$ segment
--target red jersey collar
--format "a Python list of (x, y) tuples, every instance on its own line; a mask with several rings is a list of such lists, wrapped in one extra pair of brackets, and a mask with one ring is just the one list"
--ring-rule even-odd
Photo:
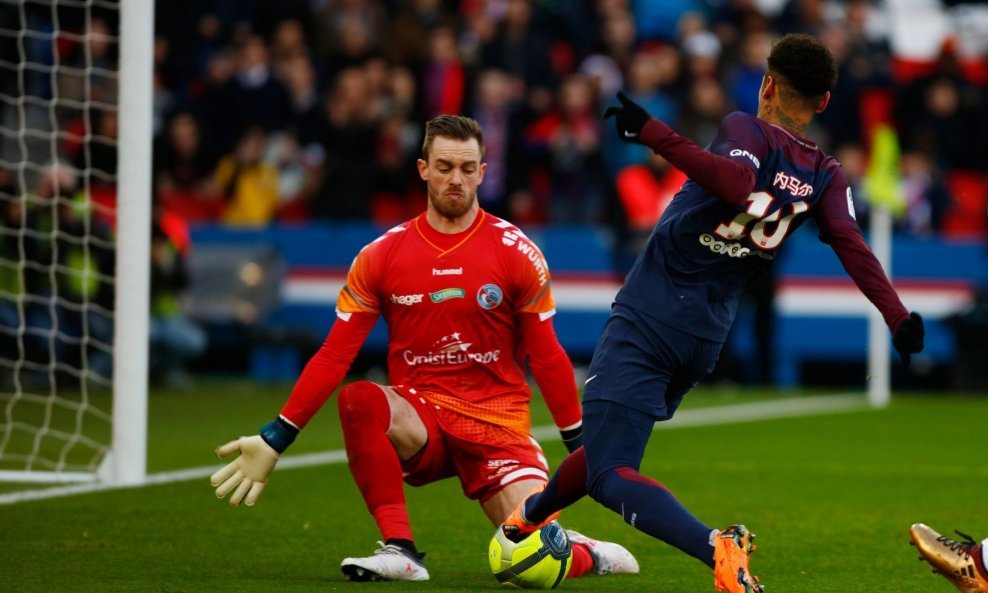
[(458, 233), (449, 234), (440, 232), (431, 226), (428, 221), (425, 212), (416, 218), (414, 224), (418, 232), (423, 239), (443, 254), (451, 251), (463, 243), (477, 231), (487, 215), (483, 209), (478, 209), (478, 213), (470, 227)]

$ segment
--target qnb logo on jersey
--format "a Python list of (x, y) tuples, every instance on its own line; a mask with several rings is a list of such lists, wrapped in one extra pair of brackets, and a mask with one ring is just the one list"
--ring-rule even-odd
[(463, 267), (453, 268), (440, 269), (432, 268), (432, 276), (463, 275)]
[(498, 361), (500, 357), (500, 349), (483, 352), (470, 352), (471, 343), (463, 341), (459, 332), (455, 332), (433, 342), (431, 351), (425, 354), (417, 354), (410, 350), (404, 350), (403, 359), (409, 366), (426, 365), (440, 366), (445, 365), (459, 365), (470, 363), (490, 364)]
[(752, 256), (756, 256), (768, 260), (774, 260), (773, 254), (751, 249), (737, 242), (731, 241), (723, 241), (719, 240), (709, 233), (704, 233), (699, 236), (700, 244), (706, 246), (713, 252), (719, 254), (726, 255), (730, 257), (743, 259)]
[(478, 304), (484, 309), (490, 310), (495, 308), (500, 305), (503, 300), (503, 292), (501, 288), (495, 284), (485, 284), (478, 290), (477, 297)]
[(756, 166), (756, 167), (760, 168), (760, 162), (758, 158), (746, 150), (738, 149), (734, 149), (729, 153), (731, 157), (739, 156), (743, 156), (749, 158)]
[(390, 298), (392, 303), (410, 306), (421, 303), (423, 302), (424, 294), (396, 295), (392, 294)]
[(803, 197), (811, 195), (815, 189), (810, 184), (804, 183), (793, 175), (789, 175), (784, 172), (778, 171), (773, 181), (773, 186), (783, 190), (795, 197)]

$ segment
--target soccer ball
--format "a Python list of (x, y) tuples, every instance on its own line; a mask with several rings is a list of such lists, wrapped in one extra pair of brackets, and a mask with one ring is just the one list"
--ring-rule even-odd
[(519, 543), (515, 543), (505, 537), (500, 528), (496, 530), (489, 546), (489, 562), (493, 575), (504, 586), (514, 588), (551, 589), (559, 585), (568, 573), (572, 563), (572, 553), (570, 541), (562, 527), (554, 520)]

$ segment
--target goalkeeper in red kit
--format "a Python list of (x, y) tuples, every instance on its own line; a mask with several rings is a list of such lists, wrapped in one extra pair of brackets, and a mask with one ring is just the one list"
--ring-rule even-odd
[[(569, 451), (582, 444), (581, 410), (571, 363), (558, 341), (551, 321), (555, 312), (548, 266), (540, 250), (515, 226), (478, 208), (477, 190), (485, 174), (483, 135), (478, 122), (462, 116), (440, 116), (427, 123), (418, 171), (429, 191), (425, 213), (393, 228), (363, 248), (355, 257), (337, 301), (337, 318), (320, 350), (309, 360), (279, 416), (253, 436), (239, 438), (216, 449), (219, 458), (240, 454), (210, 478), (219, 498), (229, 495), (232, 506), (255, 504), (281, 454), (338, 387), (379, 316), (387, 321), (389, 386), (359, 380), (343, 386), (337, 398), (349, 467), (384, 540), (371, 556), (343, 559), (341, 569), (351, 580), (426, 580), (430, 577), (414, 542), (404, 496), (404, 483), (416, 487), (456, 475), (466, 496), (479, 502), (492, 525), (499, 525), (528, 494), (548, 480), (548, 468), (542, 450), (531, 436), (528, 404), (531, 395), (522, 366), (526, 359)], [(636, 559), (620, 545), (569, 532), (575, 558), (569, 575), (639, 572)]]

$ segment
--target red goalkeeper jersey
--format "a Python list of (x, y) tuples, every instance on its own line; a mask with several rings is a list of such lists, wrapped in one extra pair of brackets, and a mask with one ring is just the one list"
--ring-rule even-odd
[[(528, 404), (531, 394), (517, 356), (528, 346), (520, 343), (527, 332), (520, 315), (530, 313), (544, 321), (555, 313), (548, 267), (540, 250), (515, 225), (481, 211), (469, 229), (451, 236), (434, 230), (423, 215), (395, 227), (363, 248), (354, 260), (337, 302), (338, 324), (348, 325), (349, 316), (384, 317), (388, 326), (388, 367), (390, 384), (413, 387), (427, 401), (449, 411), (517, 431), (529, 431)], [(321, 367), (311, 361), (282, 414), (302, 426), (327, 396), (326, 369), (339, 367), (338, 363)], [(567, 402), (554, 408), (563, 410), (560, 426), (580, 419), (574, 384), (552, 399)], [(562, 375), (572, 383), (571, 366), (553, 338), (554, 345), (568, 369)], [(332, 351), (340, 344), (331, 332), (323, 351)], [(317, 355), (314, 361), (334, 359), (330, 354)]]

